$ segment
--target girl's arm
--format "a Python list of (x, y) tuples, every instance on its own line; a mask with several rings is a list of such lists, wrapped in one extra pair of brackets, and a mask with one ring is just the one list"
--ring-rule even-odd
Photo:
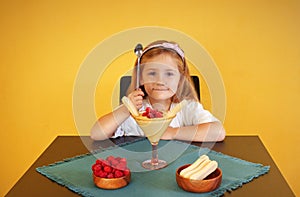
[[(122, 123), (130, 116), (130, 113), (128, 109), (123, 105), (122, 105), (112, 112), (105, 115), (98, 119), (98, 120), (94, 125), (91, 130), (91, 135), (90, 137), (94, 140), (103, 140), (111, 137), (120, 125)], [(138, 89), (129, 94), (128, 97), (138, 110), (142, 107), (144, 94), (141, 89)]]
[(91, 130), (91, 135), (90, 137), (94, 140), (103, 140), (112, 137), (112, 136), (120, 124), (126, 120), (130, 115), (130, 114), (127, 108), (123, 105), (121, 105), (121, 106), (112, 112), (105, 115), (98, 119), (98, 120), (94, 125)]
[(181, 127), (177, 128), (168, 127), (168, 128), (162, 137), (162, 139), (169, 140), (175, 139), (180, 140), (188, 141), (203, 142), (210, 142), (223, 141), (225, 138), (225, 131), (221, 123), (219, 122), (209, 122), (211, 123), (197, 124), (199, 125)]

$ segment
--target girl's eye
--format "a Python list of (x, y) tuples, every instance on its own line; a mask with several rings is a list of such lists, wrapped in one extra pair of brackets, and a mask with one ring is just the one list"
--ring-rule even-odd
[(167, 72), (166, 74), (168, 77), (173, 76), (174, 76), (174, 73), (172, 72)]
[(155, 76), (156, 73), (153, 71), (151, 72), (149, 72), (148, 75), (151, 76)]

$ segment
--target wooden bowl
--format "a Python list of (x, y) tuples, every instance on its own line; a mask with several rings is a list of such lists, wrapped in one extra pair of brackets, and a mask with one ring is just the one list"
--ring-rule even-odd
[(220, 186), (222, 179), (222, 172), (220, 168), (218, 168), (212, 173), (204, 179), (202, 180), (194, 180), (182, 177), (180, 174), (181, 170), (182, 170), (191, 165), (192, 164), (186, 164), (186, 165), (179, 167), (176, 171), (176, 181), (179, 187), (186, 191), (190, 192), (199, 193), (209, 192), (214, 190), (218, 188)]
[(93, 174), (93, 179), (96, 186), (100, 188), (109, 190), (118, 189), (126, 186), (130, 183), (131, 177), (131, 173), (128, 174), (128, 175), (118, 178), (104, 178), (98, 177), (94, 175)]

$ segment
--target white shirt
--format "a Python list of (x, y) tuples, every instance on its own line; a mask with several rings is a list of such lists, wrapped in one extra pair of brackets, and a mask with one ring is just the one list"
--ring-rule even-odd
[[(182, 111), (179, 111), (171, 122), (169, 126), (175, 128), (186, 126), (198, 125), (199, 124), (219, 121), (218, 119), (213, 116), (210, 112), (204, 109), (201, 103), (194, 101), (188, 101), (187, 105), (180, 110)], [(115, 138), (121, 136), (144, 136), (143, 132), (137, 124), (132, 116), (131, 116), (125, 120), (117, 129), (112, 138)], [(147, 107), (151, 107), (151, 104), (146, 100), (143, 101), (143, 106), (140, 110), (140, 111), (144, 111)], [(178, 103), (172, 103), (170, 109), (174, 108), (177, 104)]]

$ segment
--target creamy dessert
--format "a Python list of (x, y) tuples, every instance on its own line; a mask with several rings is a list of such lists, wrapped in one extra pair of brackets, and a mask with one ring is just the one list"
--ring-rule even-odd
[(146, 136), (152, 144), (154, 143), (158, 143), (161, 137), (166, 130), (172, 120), (175, 116), (170, 116), (168, 113), (164, 114), (164, 113), (150, 108), (146, 108), (146, 111), (139, 114), (139, 116), (133, 116), (136, 121), (141, 128), (144, 132)]

